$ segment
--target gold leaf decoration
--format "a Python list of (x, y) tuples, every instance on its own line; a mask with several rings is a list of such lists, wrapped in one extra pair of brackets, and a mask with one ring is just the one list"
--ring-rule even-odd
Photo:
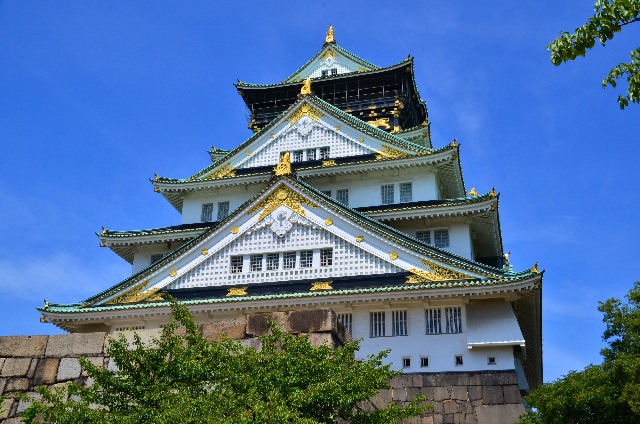
[(203, 255), (207, 255), (209, 253), (208, 249), (204, 248), (206, 249), (202, 249), (201, 254)]
[(302, 217), (306, 217), (305, 211), (301, 205), (306, 205), (312, 207), (317, 207), (318, 205), (305, 197), (299, 194), (284, 184), (278, 189), (273, 192), (253, 207), (247, 212), (248, 215), (252, 214), (261, 209), (263, 209), (258, 218), (259, 223), (272, 212), (280, 206), (283, 205), (287, 207)]
[(429, 268), (430, 272), (423, 271), (428, 275), (430, 279), (429, 281), (439, 281), (458, 280), (475, 279), (476, 277), (457, 271), (435, 263), (426, 259), (420, 258), (423, 265)]
[(364, 237), (362, 235), (358, 235), (355, 240), (356, 240), (356, 242), (360, 243), (364, 241)]
[(177, 270), (175, 269), (171, 269), (169, 273), (169, 274), (171, 277), (175, 277), (177, 274)]
[(114, 304), (133, 303), (143, 301), (148, 301), (163, 300), (161, 296), (155, 294), (160, 288), (154, 288), (144, 291), (143, 292), (143, 288), (147, 286), (150, 280), (146, 280), (139, 284), (138, 284), (120, 295), (106, 303), (109, 304)]
[(305, 103), (300, 107), (293, 112), (288, 119), (290, 121), (290, 125), (293, 125), (304, 116), (307, 116), (316, 121), (320, 122), (319, 116), (325, 116), (322, 112), (314, 108), (310, 104)]
[(325, 282), (319, 282), (311, 283), (311, 286), (310, 291), (332, 290), (333, 290), (332, 283), (332, 281), (327, 281)]
[(239, 227), (237, 226), (235, 226), (231, 228), (230, 232), (233, 234), (237, 234), (239, 231)]
[(398, 258), (398, 253), (394, 251), (390, 252), (389, 255), (390, 259), (395, 260)]
[(330, 226), (333, 224), (333, 219), (331, 218), (326, 218), (324, 222), (325, 222), (325, 225)]
[(382, 128), (386, 129), (390, 129), (391, 127), (389, 124), (389, 118), (380, 118), (371, 121), (367, 121), (368, 124), (378, 128), (382, 127)]
[(323, 167), (334, 166), (336, 165), (336, 161), (334, 160), (326, 160), (321, 162)]
[(244, 296), (248, 295), (247, 291), (248, 287), (239, 287), (235, 288), (228, 288), (228, 291), (226, 295), (227, 297), (234, 296)]
[(235, 177), (235, 167), (231, 167), (229, 161), (221, 167), (215, 171), (207, 175), (202, 179), (207, 180), (218, 179), (228, 177)]
[(383, 145), (381, 150), (375, 150), (376, 154), (376, 160), (387, 159), (405, 158), (410, 156), (410, 155), (401, 151), (385, 145)]

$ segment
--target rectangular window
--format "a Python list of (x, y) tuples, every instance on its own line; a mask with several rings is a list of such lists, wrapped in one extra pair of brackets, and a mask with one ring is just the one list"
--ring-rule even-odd
[(207, 203), (202, 205), (201, 214), (201, 222), (207, 222), (212, 221), (213, 203)]
[(291, 157), (291, 161), (294, 162), (302, 162), (303, 160), (303, 151), (301, 150), (294, 150), (296, 151), (292, 151)]
[(321, 76), (324, 77), (328, 76), (329, 72), (329, 70), (321, 70)]
[(431, 244), (431, 232), (429, 231), (420, 231), (416, 232), (416, 238), (420, 241), (427, 244)]
[(429, 358), (427, 357), (421, 357), (420, 366), (424, 368), (427, 367), (429, 367)]
[(392, 336), (405, 336), (408, 334), (407, 327), (407, 310), (392, 310)]
[(330, 70), (331, 74), (332, 75), (337, 75), (338, 71), (337, 68), (333, 68)]
[(434, 308), (430, 309), (425, 309), (426, 317), (426, 334), (442, 334), (441, 323), (441, 310), (438, 308)]
[(316, 160), (316, 150), (314, 149), (308, 149), (307, 152), (307, 161), (311, 161)]
[(279, 268), (279, 254), (276, 253), (266, 254), (266, 269), (269, 271), (274, 270), (278, 270)]
[(332, 257), (333, 249), (329, 248), (327, 249), (321, 249), (320, 252), (320, 266), (326, 267), (328, 266), (332, 266)]
[(489, 355), (487, 364), (490, 365), (496, 365), (496, 357), (494, 356), (490, 356)]
[(313, 251), (311, 250), (300, 251), (300, 267), (303, 268), (308, 268), (312, 267), (313, 263)]
[(441, 229), (437, 230), (434, 230), (434, 245), (439, 248), (442, 248), (449, 247), (449, 236), (448, 229)]
[(231, 258), (230, 271), (232, 273), (242, 273), (243, 269), (243, 257), (241, 256), (232, 256)]
[(402, 358), (403, 368), (410, 368), (411, 366), (411, 358), (409, 357), (404, 357)]
[(399, 185), (400, 197), (400, 202), (411, 202), (412, 200), (412, 183), (410, 182), (406, 182), (404, 183), (400, 183)]
[(259, 254), (261, 255), (250, 255), (250, 270), (253, 271), (262, 271), (263, 264), (262, 263), (263, 255)]
[(295, 268), (296, 264), (296, 253), (294, 252), (287, 252), (283, 253), (283, 269), (291, 269)]
[(161, 253), (157, 254), (152, 254), (150, 260), (150, 264), (155, 264), (153, 263), (157, 262), (163, 258), (163, 254)]
[(462, 333), (461, 307), (445, 307), (446, 329), (446, 333)]
[(381, 188), (381, 202), (383, 205), (386, 204), (393, 204), (394, 202), (394, 185), (392, 184), (388, 184), (386, 185), (382, 185)]
[(381, 312), (370, 312), (370, 338), (381, 337), (385, 337), (385, 311)]
[(463, 364), (463, 355), (456, 355), (455, 358), (455, 365), (458, 366), (462, 366)]
[(220, 221), (229, 215), (229, 202), (227, 201), (225, 202), (219, 202), (218, 205), (217, 220)]
[(330, 148), (328, 147), (320, 147), (318, 151), (320, 161), (321, 160), (329, 159), (330, 155)]
[(337, 315), (338, 320), (344, 325), (347, 331), (351, 334), (352, 334), (352, 314), (350, 313), (342, 313)]
[(341, 203), (348, 206), (349, 202), (348, 189), (339, 189), (337, 190), (336, 191), (336, 200)]

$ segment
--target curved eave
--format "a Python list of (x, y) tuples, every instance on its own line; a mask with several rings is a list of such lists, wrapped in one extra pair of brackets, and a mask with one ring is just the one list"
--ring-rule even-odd
[(497, 203), (498, 197), (492, 195), (487, 194), (477, 197), (468, 197), (457, 199), (453, 199), (449, 202), (441, 204), (425, 205), (420, 205), (409, 207), (403, 207), (402, 204), (397, 204), (397, 207), (390, 209), (381, 207), (381, 210), (370, 209), (366, 211), (361, 211), (364, 215), (385, 221), (389, 221), (426, 218), (440, 218), (464, 216), (471, 216), (491, 211), (493, 207), (497, 208)]

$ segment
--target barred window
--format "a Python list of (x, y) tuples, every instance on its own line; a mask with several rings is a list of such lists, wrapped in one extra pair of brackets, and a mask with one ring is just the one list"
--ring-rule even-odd
[(393, 204), (394, 202), (394, 185), (392, 184), (388, 184), (386, 185), (382, 185), (381, 188), (381, 203), (384, 204)]
[(263, 255), (259, 254), (261, 255), (250, 255), (250, 270), (253, 271), (262, 271), (262, 263)]
[(332, 68), (330, 71), (331, 75), (337, 75), (338, 71), (338, 69), (336, 68)]
[(408, 334), (407, 325), (407, 310), (392, 310), (392, 336), (405, 336)]
[(449, 234), (448, 229), (439, 229), (434, 231), (434, 245), (439, 248), (442, 248), (449, 247)]
[(296, 151), (292, 151), (291, 157), (291, 161), (294, 162), (299, 162), (303, 161), (303, 151), (301, 150), (294, 150)]
[(446, 327), (446, 333), (458, 333), (462, 332), (462, 328), (461, 309), (460, 307), (445, 307)]
[(243, 269), (243, 257), (241, 256), (232, 256), (231, 258), (230, 271), (232, 273), (242, 273)]
[(426, 309), (425, 314), (426, 312), (426, 334), (442, 334), (441, 321), (441, 310), (438, 308), (433, 308), (431, 309)]
[(332, 264), (332, 259), (333, 249), (329, 248), (327, 249), (321, 249), (320, 252), (320, 266), (331, 266)]
[(429, 358), (427, 357), (421, 357), (420, 366), (424, 368), (425, 367), (429, 367)]
[(314, 149), (308, 149), (307, 152), (307, 161), (311, 161), (316, 160), (316, 150)]
[(402, 358), (403, 368), (410, 368), (411, 366), (411, 358), (409, 357), (404, 357)]
[(291, 269), (295, 268), (296, 264), (296, 252), (286, 252), (284, 253), (283, 254), (283, 269)]
[(337, 317), (340, 322), (344, 325), (347, 331), (351, 334), (352, 334), (352, 314), (350, 313), (340, 313), (342, 314), (337, 314)]
[(329, 159), (330, 155), (330, 148), (328, 147), (320, 147), (318, 151), (320, 161), (321, 160)]
[(462, 366), (463, 364), (463, 355), (455, 355), (455, 365), (458, 366)]
[(383, 311), (381, 312), (370, 312), (370, 338), (381, 337), (385, 337), (385, 312)]
[(412, 200), (412, 183), (410, 182), (406, 182), (404, 183), (400, 183), (399, 185), (400, 197), (400, 202), (411, 202)]
[(323, 70), (321, 70), (321, 76), (324, 77), (328, 76), (329, 74), (329, 70), (327, 69)]
[(161, 253), (157, 254), (152, 254), (150, 260), (150, 264), (155, 264), (153, 263), (157, 262), (163, 258), (163, 254)]
[(416, 237), (418, 240), (423, 242), (427, 244), (431, 244), (431, 232), (429, 231), (417, 231), (416, 233)]
[(336, 191), (336, 200), (341, 203), (348, 206), (349, 202), (348, 189), (339, 189), (337, 190)]
[(202, 204), (201, 215), (201, 222), (207, 222), (212, 221), (213, 203), (205, 203), (207, 204)]
[(225, 202), (219, 202), (218, 205), (217, 220), (220, 221), (229, 215), (229, 202), (227, 201)]
[(271, 270), (275, 270), (279, 269), (279, 254), (275, 253), (271, 253), (266, 255), (266, 268), (269, 272)]
[(313, 263), (313, 251), (311, 250), (300, 251), (300, 267), (303, 268), (308, 268), (312, 267)]

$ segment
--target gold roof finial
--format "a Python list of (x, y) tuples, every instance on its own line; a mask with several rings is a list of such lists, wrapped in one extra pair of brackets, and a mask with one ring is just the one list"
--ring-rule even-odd
[(309, 95), (311, 92), (311, 79), (309, 75), (304, 81), (300, 93), (303, 95)]
[(49, 303), (45, 298), (44, 300), (44, 307), (45, 309), (49, 307)]
[(333, 26), (330, 23), (330, 26), (326, 33), (325, 43), (335, 43)]
[(466, 194), (469, 196), (477, 197), (478, 195), (478, 194), (475, 188), (471, 188), (471, 190)]
[(107, 233), (107, 229), (105, 227), (101, 227), (102, 229), (102, 234), (106, 234)]
[(531, 272), (534, 273), (539, 273), (539, 271), (538, 267), (539, 263), (537, 261), (534, 266), (531, 268)]
[(281, 157), (280, 162), (274, 169), (276, 177), (277, 176), (291, 175), (291, 170), (290, 155), (289, 151), (288, 151)]
[(489, 193), (490, 197), (496, 197), (497, 193), (496, 195), (496, 190), (495, 186), (494, 186)]
[(457, 145), (457, 138), (454, 138), (452, 142), (450, 144), (451, 147), (456, 147)]

